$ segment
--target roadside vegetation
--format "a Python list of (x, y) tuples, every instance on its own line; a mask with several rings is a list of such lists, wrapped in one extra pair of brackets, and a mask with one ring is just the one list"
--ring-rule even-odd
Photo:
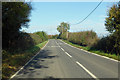
[(91, 52), (105, 56), (118, 60), (120, 60), (120, 56), (119, 58), (120, 52), (120, 2), (117, 2), (119, 3), (113, 5), (113, 6), (108, 9), (107, 18), (106, 16), (105, 22), (106, 30), (110, 32), (110, 35), (107, 36), (102, 38), (103, 39), (98, 38), (97, 34), (93, 31), (92, 30), (90, 31), (74, 32), (68, 32), (69, 28), (70, 30), (70, 25), (66, 23), (62, 22), (57, 28), (58, 32), (60, 32), (59, 36), (57, 37), (60, 39), (64, 39), (62, 40), (76, 47), (81, 48), (85, 50), (87, 50)]
[(57, 33), (56, 35), (48, 35), (48, 38), (51, 39), (57, 39), (58, 37)]
[(91, 47), (85, 46), (81, 46), (77, 44), (75, 44), (67, 40), (61, 40), (73, 46), (81, 49), (86, 50), (90, 52), (98, 54), (104, 56), (115, 59), (115, 60), (120, 60), (120, 58), (118, 59), (118, 56), (115, 54), (110, 54), (103, 52), (105, 51), (95, 49), (91, 49)]
[(41, 31), (33, 33), (28, 33), (20, 31), (21, 28), (24, 27), (28, 28), (29, 27), (28, 23), (30, 20), (29, 18), (32, 8), (30, 3), (20, 2), (3, 2), (2, 5), (2, 79), (8, 79), (17, 71), (37, 53), (47, 42), (48, 38), (47, 34), (45, 32)]
[(3, 56), (2, 59), (3, 57), (2, 64), (2, 78), (5, 79), (9, 79), (10, 77), (11, 76), (23, 66), (26, 64), (24, 63), (27, 63), (35, 54), (39, 52), (39, 50), (48, 42), (46, 41), (45, 41), (41, 43), (33, 46), (31, 48), (24, 50), (26, 51), (12, 53), (5, 50), (2, 51)]

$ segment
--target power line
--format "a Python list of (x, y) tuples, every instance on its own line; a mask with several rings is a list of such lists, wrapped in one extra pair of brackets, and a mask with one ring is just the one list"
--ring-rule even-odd
[(88, 15), (89, 16), (87, 16), (82, 20), (79, 22), (75, 24), (70, 24), (72, 25), (76, 25), (81, 23), (89, 17), (98, 7), (103, 1), (103, 0), (91, 11)]

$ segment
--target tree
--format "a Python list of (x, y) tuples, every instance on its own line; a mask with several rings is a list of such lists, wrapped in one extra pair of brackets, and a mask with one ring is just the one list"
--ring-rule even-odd
[(108, 11), (108, 17), (106, 18), (105, 25), (107, 30), (111, 33), (112, 37), (114, 37), (114, 43), (115, 41), (114, 45), (114, 49), (115, 48), (117, 53), (120, 53), (120, 0), (118, 3), (113, 5)]
[(60, 34), (64, 34), (63, 33), (68, 31), (70, 29), (70, 25), (67, 23), (62, 22), (57, 28), (58, 32), (60, 32)]
[(118, 4), (112, 6), (108, 11), (108, 17), (106, 19), (105, 24), (106, 28), (110, 33), (119, 32), (120, 30), (120, 2), (118, 2)]
[(28, 27), (28, 22), (30, 21), (29, 17), (30, 11), (31, 13), (32, 8), (30, 4), (31, 3), (19, 2), (3, 2), (2, 5), (2, 41), (3, 41), (2, 45), (3, 49), (5, 48), (9, 48), (13, 45), (15, 45), (14, 40), (17, 40), (21, 32), (18, 30), (21, 29), (23, 27)]
[(58, 33), (59, 31), (61, 35), (62, 32), (62, 29), (60, 25), (57, 27)]
[(66, 33), (66, 38), (68, 38), (68, 30), (70, 29), (70, 25), (68, 23), (62, 22), (57, 28), (58, 32), (60, 32), (59, 36), (60, 36), (65, 33)]

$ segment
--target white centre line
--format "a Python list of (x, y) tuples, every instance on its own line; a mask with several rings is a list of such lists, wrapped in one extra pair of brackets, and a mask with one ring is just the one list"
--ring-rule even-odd
[(55, 41), (58, 46), (59, 47), (60, 47), (59, 44)]
[(97, 77), (88, 70), (81, 64), (77, 61), (76, 62), (77, 64), (85, 70), (88, 74), (94, 78), (94, 79), (99, 80)]
[[(119, 62), (119, 61), (105, 56), (102, 56), (98, 54), (93, 53), (88, 51), (88, 53), (98, 56), (103, 58), (117, 62)], [(67, 45), (77, 49), (79, 50), (86, 51), (84, 50), (70, 45), (70, 44), (63, 42), (65, 41), (59, 40), (61, 41), (65, 44), (67, 44)]]
[(64, 51), (64, 49), (62, 47), (61, 49)]
[(60, 47), (58, 46), (50, 46), (53, 47)]
[(73, 57), (71, 55), (66, 52), (65, 52), (69, 57)]

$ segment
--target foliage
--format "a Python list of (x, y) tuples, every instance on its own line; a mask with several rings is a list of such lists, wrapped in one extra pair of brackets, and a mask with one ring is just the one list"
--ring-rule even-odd
[(35, 32), (35, 34), (39, 35), (39, 36), (42, 40), (43, 41), (47, 40), (48, 38), (47, 34), (46, 33), (42, 31), (43, 32), (38, 31), (40, 32)]
[(114, 4), (113, 6), (109, 8), (108, 12), (108, 16), (105, 21), (105, 25), (108, 32), (109, 31), (111, 34), (108, 36), (104, 37), (97, 42), (97, 44), (96, 44), (90, 48), (93, 48), (99, 50), (101, 50), (109, 54), (113, 54), (117, 55), (120, 54), (120, 1), (118, 4)]
[(31, 37), (32, 36), (27, 33), (25, 33), (21, 32), (19, 35), (19, 37), (12, 41), (15, 41), (11, 43), (11, 47), (7, 48), (9, 49), (4, 49), (3, 47), (3, 49), (13, 53), (14, 52), (24, 51), (25, 50), (35, 45), (35, 39)]
[(48, 38), (51, 39), (57, 39), (58, 37), (57, 33), (56, 35), (48, 35)]
[[(110, 50), (108, 49), (109, 52), (113, 52), (112, 51), (118, 54), (120, 54), (120, 0), (118, 3), (113, 5), (108, 11), (108, 17), (106, 19), (105, 24), (106, 28), (111, 34), (108, 38), (107, 42), (109, 40), (110, 43), (108, 45), (110, 46), (108, 47), (109, 49), (111, 45), (112, 47), (112, 49)], [(108, 39), (111, 38), (113, 39)]]
[(60, 38), (70, 41), (70, 42), (84, 46), (91, 46), (95, 44), (96, 44), (96, 43), (98, 39), (97, 35), (96, 34), (96, 33), (91, 30), (92, 31), (88, 31), (78, 32), (68, 33), (68, 38), (66, 38), (66, 33), (61, 35)]
[[(59, 34), (59, 38), (62, 39), (67, 40), (66, 34), (67, 32), (62, 33), (64, 34)], [(68, 32), (68, 34), (69, 34), (69, 33)]]
[(108, 11), (108, 17), (106, 18), (105, 25), (107, 30), (112, 33), (116, 32), (120, 32), (120, 1), (118, 4), (114, 4)]
[(33, 41), (35, 45), (41, 43), (42, 42), (42, 38), (38, 35), (34, 33), (28, 33), (33, 40)]
[(68, 23), (62, 22), (57, 28), (58, 32), (60, 32), (60, 35), (64, 33), (65, 32), (66, 32), (70, 29), (70, 25)]
[(2, 48), (4, 49), (8, 49), (15, 45), (16, 43), (15, 44), (17, 38), (19, 40), (18, 38), (21, 37), (21, 31), (20, 33), (19, 29), (24, 26), (24, 27), (28, 27), (28, 24), (26, 24), (30, 21), (29, 19), (29, 15), (31, 11), (32, 8), (30, 4), (29, 3), (21, 2), (3, 2), (2, 5), (2, 42), (3, 40), (2, 44)]
[(95, 49), (104, 51), (106, 53), (112, 54), (116, 54), (117, 56), (117, 53), (120, 53), (119, 49), (120, 51), (120, 49), (117, 48), (119, 47), (115, 47), (116, 43), (116, 39), (115, 41), (116, 36), (112, 35), (110, 35), (106, 37), (101, 38), (103, 39), (98, 40), (97, 44), (93, 45), (94, 46), (90, 47)]

